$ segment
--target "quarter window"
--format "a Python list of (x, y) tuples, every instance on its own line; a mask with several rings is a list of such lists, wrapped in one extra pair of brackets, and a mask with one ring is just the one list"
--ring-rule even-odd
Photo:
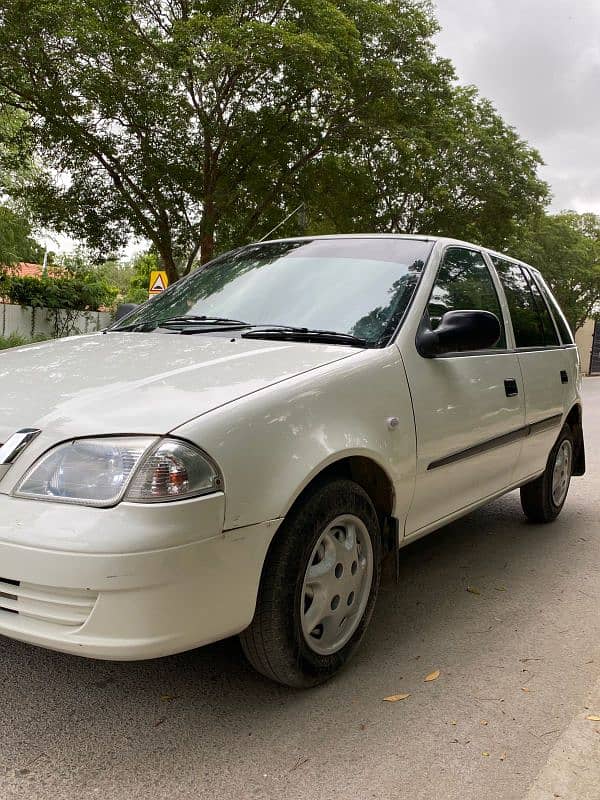
[(540, 291), (531, 274), (526, 271), (526, 275), (530, 284), (535, 303), (542, 322), (544, 333), (545, 344), (555, 346), (559, 344), (556, 328), (549, 310)]
[(502, 330), (501, 336), (494, 348), (499, 349), (506, 349), (506, 339), (500, 302), (489, 270), (480, 252), (463, 248), (453, 247), (446, 250), (427, 308), (430, 320), (431, 329), (435, 330), (446, 312), (456, 310), (482, 310), (491, 312), (497, 316)]
[(552, 313), (560, 334), (563, 344), (573, 344), (573, 337), (555, 298), (551, 293), (539, 274), (535, 274), (534, 278), (540, 289)]
[(554, 346), (559, 344), (557, 334), (551, 316), (538, 288), (530, 279), (521, 266), (496, 256), (491, 256), (505, 291), (506, 297), (512, 320), (516, 347), (521, 348)]

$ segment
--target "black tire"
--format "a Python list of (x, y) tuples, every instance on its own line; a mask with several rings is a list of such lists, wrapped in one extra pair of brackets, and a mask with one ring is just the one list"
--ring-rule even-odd
[[(379, 588), (381, 568), (381, 535), (377, 514), (369, 497), (361, 487), (350, 480), (338, 479), (319, 486), (298, 504), (282, 524), (270, 549), (263, 570), (253, 622), (240, 636), (242, 648), (248, 660), (256, 670), (272, 680), (291, 687), (306, 688), (321, 684), (337, 673), (355, 652), (370, 622)], [(320, 655), (309, 646), (302, 631), (301, 604), (304, 577), (314, 550), (322, 534), (331, 522), (345, 514), (352, 514), (364, 523), (371, 543), (373, 560), (372, 580), (364, 613), (350, 639), (335, 654)]]
[[(573, 468), (573, 461), (575, 450), (573, 433), (569, 425), (565, 423), (555, 444), (550, 453), (544, 473), (533, 481), (521, 487), (520, 492), (521, 502), (524, 513), (531, 522), (540, 523), (549, 523), (557, 518), (565, 502), (567, 495)], [(560, 502), (556, 504), (553, 498), (552, 488), (554, 468), (557, 456), (565, 440), (569, 442), (571, 447), (571, 457), (568, 477), (567, 490)]]

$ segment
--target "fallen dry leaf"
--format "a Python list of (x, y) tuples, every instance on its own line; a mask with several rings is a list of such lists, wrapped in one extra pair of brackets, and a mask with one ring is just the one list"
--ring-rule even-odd
[(600, 715), (589, 715), (585, 717), (587, 720), (596, 722), (600, 722)]
[(528, 687), (522, 687), (521, 690), (522, 691), (527, 693), (531, 691), (530, 690)]
[(481, 594), (480, 590), (475, 587), (471, 586), (466, 586), (466, 591), (470, 593), (475, 595), (479, 595)]
[(502, 586), (497, 586), (499, 587), (494, 587), (496, 591), (502, 592), (506, 592), (507, 591), (506, 587)]
[(437, 680), (440, 676), (440, 671), (439, 669), (430, 673), (424, 678), (424, 682), (429, 682)]
[(161, 702), (170, 702), (178, 698), (175, 697), (177, 696), (165, 694), (160, 697)]
[(487, 726), (488, 724), (488, 720), (482, 719), (480, 722), (481, 725), (483, 726)]
[(449, 723), (454, 726), (458, 725), (457, 724), (457, 721), (453, 720)]
[(397, 702), (406, 699), (410, 696), (410, 693), (406, 693), (402, 694), (397, 694), (388, 696), (383, 698), (384, 701), (389, 702)]
[(500, 761), (504, 761), (506, 757), (506, 753), (504, 752), (500, 755), (499, 759)]
[(487, 757), (489, 757), (490, 753), (487, 751), (483, 751), (482, 754), (482, 756)]

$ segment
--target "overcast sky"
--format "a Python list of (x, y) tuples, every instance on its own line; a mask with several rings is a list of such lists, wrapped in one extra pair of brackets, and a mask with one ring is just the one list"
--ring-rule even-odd
[(521, 135), (539, 150), (546, 164), (540, 172), (549, 185), (554, 196), (552, 210), (571, 209), (600, 213), (600, 0), (434, 0), (442, 30), (438, 37), (438, 52), (453, 61), (461, 82), (476, 85), (484, 96), (491, 100), (507, 122), (513, 125)]

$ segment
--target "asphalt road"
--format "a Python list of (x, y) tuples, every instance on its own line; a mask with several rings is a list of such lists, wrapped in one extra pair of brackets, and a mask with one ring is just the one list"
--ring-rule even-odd
[[(404, 550), (399, 587), (387, 575), (370, 631), (358, 657), (342, 675), (324, 687), (304, 693), (273, 686), (246, 667), (235, 640), (165, 659), (135, 664), (95, 662), (45, 651), (5, 639), (0, 639), (0, 796), (1, 800), (106, 797), (115, 800), (141, 798), (252, 800), (258, 798), (439, 800), (554, 800), (598, 800), (600, 796), (600, 723), (585, 718), (600, 713), (600, 378), (585, 380), (585, 421), (588, 455), (588, 476), (573, 481), (567, 504), (559, 520), (548, 527), (525, 523), (516, 492)], [(388, 704), (384, 696), (409, 692), (406, 700)], [(439, 669), (439, 679), (424, 683), (424, 675)]]

